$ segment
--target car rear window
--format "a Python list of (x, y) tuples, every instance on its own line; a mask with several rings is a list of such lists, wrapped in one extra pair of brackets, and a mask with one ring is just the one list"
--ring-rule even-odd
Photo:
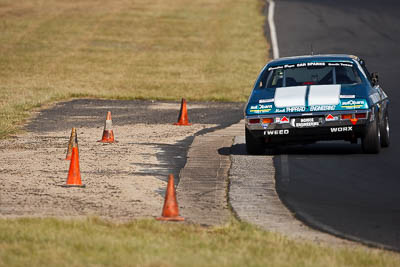
[(360, 77), (355, 67), (351, 63), (335, 62), (310, 62), (306, 63), (299, 63), (288, 65), (271, 67), (266, 70), (261, 80), (260, 86), (261, 88), (284, 87), (304, 85), (316, 85), (339, 84), (356, 84), (361, 83)]

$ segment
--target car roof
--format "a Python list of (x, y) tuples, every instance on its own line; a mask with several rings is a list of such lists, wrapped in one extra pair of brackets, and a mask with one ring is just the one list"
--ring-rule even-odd
[(314, 61), (321, 62), (337, 61), (342, 62), (354, 62), (355, 60), (359, 61), (360, 60), (357, 56), (342, 54), (326, 54), (322, 55), (308, 55), (298, 56), (279, 58), (275, 60), (270, 61), (267, 65), (272, 66), (279, 65), (292, 64), (302, 62), (316, 62)]

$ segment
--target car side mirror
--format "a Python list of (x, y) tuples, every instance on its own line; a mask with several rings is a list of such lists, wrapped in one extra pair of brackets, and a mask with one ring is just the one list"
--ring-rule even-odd
[(378, 85), (379, 81), (379, 77), (377, 76), (379, 76), (377, 72), (373, 72), (372, 74), (371, 72), (371, 81), (373, 85), (374, 86)]

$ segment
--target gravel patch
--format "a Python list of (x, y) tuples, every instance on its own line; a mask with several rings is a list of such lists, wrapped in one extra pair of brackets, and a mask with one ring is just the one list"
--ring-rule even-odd
[[(80, 167), (82, 179), (87, 188), (67, 188), (61, 187), (66, 181), (70, 161), (65, 160), (66, 150), (70, 132), (64, 131), (48, 132), (40, 134), (30, 133), (16, 136), (11, 139), (0, 141), (0, 170), (1, 176), (0, 217), (42, 216), (60, 216), (65, 217), (88, 216), (97, 216), (108, 219), (123, 221), (135, 218), (160, 216), (161, 212), (168, 173), (175, 174), (177, 184), (179, 170), (185, 163), (187, 146), (191, 143), (192, 137), (196, 132), (216, 125), (195, 124), (190, 127), (179, 127), (167, 124), (135, 124), (123, 126), (113, 127), (117, 142), (113, 144), (104, 144), (96, 141), (101, 138), (102, 129), (94, 128), (78, 128), (78, 138), (80, 154)], [(175, 162), (174, 166), (169, 164)]]
[[(27, 216), (42, 217), (49, 216), (64, 217), (96, 216), (115, 221), (125, 221), (136, 218), (160, 216), (164, 199), (164, 194), (169, 173), (175, 174), (175, 184), (179, 184), (179, 172), (185, 165), (187, 151), (195, 136), (227, 126), (238, 121), (241, 116), (242, 103), (188, 102), (189, 121), (194, 125), (180, 127), (171, 124), (177, 121), (181, 102), (155, 101), (136, 101), (85, 99), (78, 99), (58, 103), (36, 112), (25, 128), (26, 132), (17, 135), (5, 140), (0, 140), (0, 193), (0, 218), (27, 217)], [(82, 179), (87, 188), (65, 188), (61, 186), (66, 183), (69, 166), (69, 161), (64, 160), (72, 126), (77, 128), (80, 156), (80, 167)], [(97, 142), (101, 138), (106, 114), (109, 109), (112, 113), (114, 134), (118, 142), (113, 144), (105, 144)]]

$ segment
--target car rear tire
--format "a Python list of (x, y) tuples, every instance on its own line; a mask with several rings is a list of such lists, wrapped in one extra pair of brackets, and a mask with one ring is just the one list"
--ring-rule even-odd
[(252, 135), (250, 131), (246, 128), (245, 129), (245, 133), (246, 149), (247, 153), (251, 155), (259, 155), (264, 153), (266, 147), (263, 139), (257, 138)]
[(388, 112), (386, 112), (380, 127), (380, 142), (382, 147), (388, 147), (390, 144), (390, 134), (389, 119)]
[(374, 121), (370, 123), (367, 127), (367, 131), (362, 139), (362, 148), (364, 152), (364, 153), (375, 154), (379, 153), (381, 146), (381, 139), (380, 130), (378, 126), (379, 125), (378, 121), (378, 117), (376, 116)]

